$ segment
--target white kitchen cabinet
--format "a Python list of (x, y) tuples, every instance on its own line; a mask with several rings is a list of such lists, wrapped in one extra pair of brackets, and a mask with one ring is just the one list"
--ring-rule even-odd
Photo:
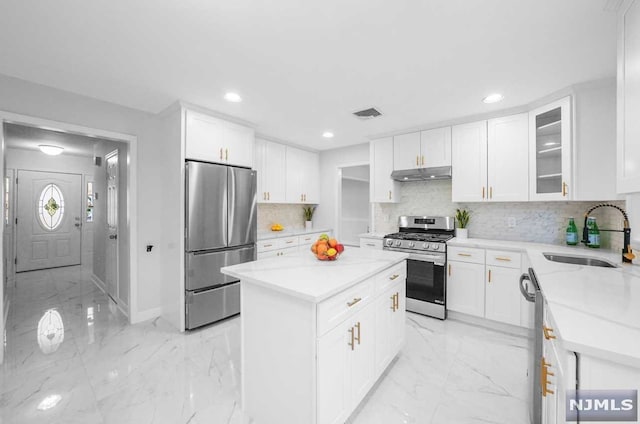
[(640, 0), (626, 0), (620, 8), (618, 14), (618, 35), (617, 39), (618, 47), (617, 81), (618, 85), (617, 96), (617, 193), (623, 193), (640, 192), (640, 141), (640, 122), (638, 118), (640, 111), (640, 74), (637, 70), (640, 62)]
[(447, 309), (458, 312), (480, 317), (484, 317), (485, 308), (484, 271), (484, 264), (454, 261), (448, 261), (447, 284)]
[(254, 164), (254, 130), (238, 124), (193, 111), (186, 110), (185, 158), (190, 159), (234, 165), (252, 168)]
[(352, 357), (347, 347), (351, 342), (351, 331), (353, 327), (351, 321), (346, 321), (327, 333), (318, 340), (317, 379), (317, 400), (319, 407), (317, 417), (318, 423), (341, 424), (345, 422), (349, 415), (349, 411), (351, 391), (350, 387), (351, 377), (350, 361)]
[(487, 281), (485, 294), (486, 298), (485, 309), (485, 318), (518, 326), (521, 326), (520, 294), (518, 285), (521, 272), (519, 268), (511, 268), (492, 266), (487, 265), (486, 270)]
[(571, 100), (569, 96), (536, 109), (529, 112), (529, 155), (530, 183), (529, 198), (533, 201), (562, 200), (573, 200), (572, 167)]
[[(363, 309), (349, 320), (352, 325), (352, 332), (353, 336), (350, 343), (343, 347), (349, 355), (350, 381), (347, 385), (351, 390), (350, 403), (354, 406), (358, 405), (373, 385), (376, 379), (375, 366), (375, 343), (376, 337), (375, 310), (374, 305), (370, 304)], [(318, 373), (322, 373), (322, 369), (318, 369)], [(394, 357), (397, 350), (395, 350)]]
[(257, 181), (257, 199), (258, 203), (284, 203), (286, 198), (286, 161), (285, 146), (281, 144), (257, 138), (256, 137), (255, 148), (255, 168), (258, 172)]
[(286, 196), (286, 203), (311, 204), (317, 204), (319, 197), (319, 154), (288, 146), (285, 147), (286, 162)]
[(400, 201), (399, 183), (391, 179), (390, 175), (393, 171), (394, 163), (393, 159), (394, 155), (394, 145), (392, 137), (388, 137), (371, 141), (370, 146), (370, 202), (381, 203), (395, 203)]
[(452, 161), (451, 157), (452, 141), (452, 127), (439, 128), (422, 131), (420, 134), (421, 146), (421, 166), (426, 168), (437, 167), (451, 166)]
[(360, 247), (362, 248), (371, 249), (382, 250), (383, 248), (383, 240), (382, 238), (366, 237), (360, 237)]
[(380, 373), (386, 368), (400, 348), (405, 336), (405, 324), (404, 315), (401, 311), (406, 310), (406, 294), (405, 279), (401, 278), (400, 283), (396, 283), (385, 291), (382, 294), (376, 301), (376, 328), (375, 365), (376, 373)]
[(487, 195), (487, 121), (480, 121), (467, 124), (452, 126), (452, 202), (477, 202), (485, 200)]
[(262, 259), (270, 257), (284, 256), (284, 255), (298, 252), (299, 241), (298, 236), (285, 237), (259, 240), (257, 243), (257, 259)]
[(414, 132), (393, 137), (393, 170), (402, 170), (418, 168), (421, 166), (421, 143), (420, 132)]
[(488, 120), (487, 125), (488, 132), (487, 143), (487, 178), (488, 194), (487, 199), (491, 201), (529, 201), (529, 179), (528, 142), (529, 138), (528, 127), (528, 114), (524, 113)]

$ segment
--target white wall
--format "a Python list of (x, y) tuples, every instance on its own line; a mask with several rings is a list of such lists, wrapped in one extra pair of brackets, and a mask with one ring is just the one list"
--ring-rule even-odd
[(142, 128), (146, 121), (153, 116), (147, 113), (83, 96), (5, 76), (0, 75), (0, 110), (93, 128), (138, 136), (137, 145), (137, 163), (132, 165), (137, 166), (137, 177), (138, 197), (132, 201), (137, 202), (138, 218), (137, 239), (139, 244), (130, 248), (137, 250), (137, 304), (131, 306), (138, 314), (131, 319), (151, 318), (159, 314), (160, 300), (158, 285), (162, 260), (160, 252), (146, 253), (144, 246), (147, 241), (157, 241), (163, 231), (163, 223), (157, 212), (163, 208), (163, 197), (155, 195), (162, 176), (162, 163), (154, 160), (155, 140), (144, 136)]
[(338, 173), (338, 168), (344, 166), (369, 164), (369, 144), (365, 143), (338, 149), (336, 149), (320, 152), (320, 202), (314, 217), (314, 226), (336, 229), (338, 225), (336, 218), (336, 203), (339, 184), (341, 184)]

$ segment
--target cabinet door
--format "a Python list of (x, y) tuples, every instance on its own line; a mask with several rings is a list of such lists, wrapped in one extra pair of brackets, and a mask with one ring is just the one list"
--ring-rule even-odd
[(404, 344), (405, 340), (406, 324), (406, 280), (403, 280), (396, 284), (395, 290), (392, 290), (387, 298), (388, 299), (396, 293), (397, 301), (396, 309), (391, 311), (391, 335), (390, 333), (391, 358), (393, 358), (400, 350)]
[(254, 169), (257, 174), (257, 203), (267, 203), (267, 194), (266, 189), (267, 185), (266, 180), (267, 180), (266, 171), (266, 147), (267, 141), (256, 137), (254, 145)]
[(253, 168), (254, 154), (254, 130), (250, 128), (203, 114), (187, 110), (186, 117), (186, 143), (185, 158), (222, 163)]
[(471, 202), (482, 201), (486, 199), (487, 165), (487, 121), (482, 121), (474, 123), (459, 125), (452, 127), (452, 202)]
[(529, 112), (529, 128), (530, 134), (529, 138), (530, 182), (530, 200), (538, 201), (551, 200), (572, 200), (571, 155), (572, 144), (571, 127), (571, 99), (567, 97)]
[(451, 166), (451, 127), (444, 127), (421, 132), (421, 167), (436, 167)]
[(370, 146), (370, 202), (383, 203), (387, 203), (398, 202), (400, 197), (399, 192), (399, 183), (391, 179), (390, 175), (393, 171), (393, 166), (394, 148), (393, 139), (389, 137), (371, 141)]
[(618, 96), (617, 118), (618, 122), (617, 151), (617, 193), (625, 193), (640, 192), (640, 142), (640, 121), (637, 116), (640, 109), (640, 74), (637, 69), (640, 58), (640, 1), (636, 0), (625, 3), (618, 14)]
[(449, 261), (448, 265), (447, 282), (447, 309), (454, 311), (476, 316), (480, 317), (484, 317), (485, 298), (484, 281), (484, 264), (478, 264), (453, 261)]
[(486, 302), (485, 307), (485, 317), (497, 321), (519, 326), (521, 317), (520, 314), (521, 296), (518, 285), (521, 273), (519, 269), (490, 266), (487, 266)]
[(529, 181), (528, 162), (528, 113), (488, 120), (487, 158), (488, 198), (492, 201), (528, 201)]
[(315, 204), (319, 203), (319, 154), (312, 152), (302, 151), (301, 156), (303, 177), (302, 182), (303, 203), (310, 204)]
[(422, 160), (420, 154), (421, 136), (419, 132), (393, 136), (393, 170), (398, 170), (413, 169), (421, 167)]
[(372, 386), (375, 381), (375, 310), (374, 305), (370, 304), (363, 309), (351, 320), (353, 327), (355, 334), (355, 344), (354, 349), (349, 351), (350, 355), (349, 361), (351, 372), (351, 408), (354, 408), (364, 397)]
[(264, 164), (265, 184), (263, 188), (266, 195), (266, 203), (281, 203), (285, 202), (286, 192), (286, 170), (285, 161), (286, 155), (285, 146), (281, 144), (267, 141), (265, 145)]
[(375, 315), (376, 325), (375, 356), (375, 366), (376, 374), (380, 374), (389, 363), (392, 358), (391, 354), (392, 350), (390, 342), (392, 333), (392, 318), (394, 301), (393, 296), (395, 292), (393, 287), (380, 295), (375, 301), (376, 317)]
[(304, 174), (304, 168), (303, 160), (305, 159), (302, 150), (288, 146), (286, 146), (286, 166), (285, 164), (286, 172), (286, 193), (285, 198), (287, 203), (303, 203), (302, 182)]
[(317, 424), (342, 424), (347, 419), (350, 409), (350, 368), (349, 361), (351, 352), (351, 335), (348, 330), (352, 328), (351, 321), (339, 325), (321, 337), (318, 341), (317, 368)]

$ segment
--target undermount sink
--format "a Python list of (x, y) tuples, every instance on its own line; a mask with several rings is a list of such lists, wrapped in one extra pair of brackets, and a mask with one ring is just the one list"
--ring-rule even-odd
[(574, 256), (562, 254), (548, 253), (543, 253), (544, 257), (549, 261), (565, 263), (571, 264), (592, 266), (601, 267), (607, 267), (614, 268), (618, 266), (608, 261), (600, 259), (590, 257), (578, 256)]

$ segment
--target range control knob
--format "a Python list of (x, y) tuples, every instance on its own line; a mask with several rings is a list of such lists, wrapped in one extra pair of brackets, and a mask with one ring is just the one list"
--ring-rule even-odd
[(389, 239), (386, 240), (386, 245), (389, 246), (391, 246), (393, 244), (393, 240)]
[(401, 240), (396, 240), (395, 243), (396, 246), (400, 246), (401, 244)]
[(435, 243), (431, 245), (431, 248), (435, 250), (439, 250), (440, 249), (440, 245), (436, 243)]
[(422, 248), (424, 249), (428, 249), (429, 247), (429, 243), (423, 243), (423, 244)]
[(415, 247), (415, 243), (413, 242), (409, 242), (408, 246), (410, 247), (408, 248), (413, 248)]

